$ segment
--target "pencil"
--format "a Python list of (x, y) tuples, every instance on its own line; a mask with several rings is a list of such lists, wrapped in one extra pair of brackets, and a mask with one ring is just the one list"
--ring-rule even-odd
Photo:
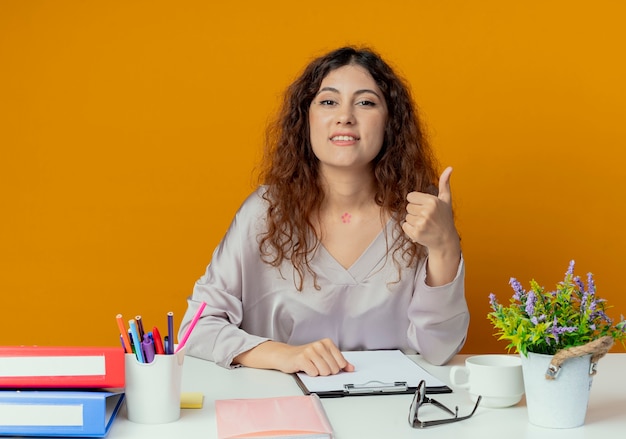
[(172, 313), (171, 311), (167, 313), (168, 331), (168, 339), (169, 343), (166, 346), (166, 354), (173, 354), (174, 352), (174, 337), (173, 330), (174, 332), (173, 325), (173, 311)]
[(142, 340), (143, 340), (145, 332), (144, 331), (141, 315), (137, 315), (135, 318), (139, 335), (141, 339)]
[(127, 353), (132, 353), (132, 349), (129, 337), (123, 321), (122, 318), (122, 314), (118, 314), (116, 317), (117, 322), (120, 333), (124, 343), (125, 351)]
[(202, 302), (194, 316), (182, 339), (179, 343), (177, 347), (176, 352), (180, 351), (186, 343), (191, 333), (198, 321), (207, 303)]

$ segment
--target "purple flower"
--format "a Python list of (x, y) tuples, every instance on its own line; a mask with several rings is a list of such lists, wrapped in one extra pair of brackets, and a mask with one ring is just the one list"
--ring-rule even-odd
[(581, 312), (583, 312), (584, 314), (586, 307), (587, 309), (587, 303), (589, 299), (589, 295), (586, 291), (582, 294), (580, 306)]
[(491, 304), (492, 309), (497, 310), (498, 303), (497, 302), (496, 297), (494, 293), (490, 293), (489, 296), (490, 306)]
[(551, 332), (554, 336), (557, 343), (559, 343), (559, 335), (566, 333), (569, 333), (576, 332), (578, 328), (574, 327), (553, 327), (551, 331)]
[(574, 282), (577, 286), (579, 291), (584, 291), (585, 289), (585, 288), (584, 284), (579, 276), (576, 276), (573, 280)]
[(604, 320), (606, 322), (610, 325), (612, 324), (612, 319), (611, 319), (605, 314), (603, 310), (595, 310), (590, 316), (590, 321), (594, 321), (598, 319)]
[(575, 332), (579, 329), (576, 327), (570, 327), (564, 326), (560, 327), (559, 328), (557, 319), (555, 316), (552, 327), (550, 328), (548, 332), (552, 334), (557, 344), (559, 343), (559, 335), (566, 333), (570, 333)]
[(556, 326), (552, 328), (552, 333), (555, 334), (559, 334), (576, 332), (579, 329), (576, 327), (556, 327)]
[(566, 277), (569, 277), (573, 275), (574, 268), (575, 262), (574, 260), (571, 260), (569, 264), (569, 265), (568, 269), (566, 273)]
[(594, 296), (596, 291), (595, 283), (594, 282), (592, 273), (588, 273), (587, 276), (588, 291), (591, 296)]
[(509, 282), (514, 291), (513, 299), (517, 300), (521, 300), (524, 294), (524, 291), (522, 286), (520, 282), (516, 279), (512, 277), (511, 277)]
[(534, 314), (534, 306), (536, 301), (536, 297), (534, 291), (531, 290), (528, 294), (527, 299), (525, 310), (527, 315), (530, 316)]

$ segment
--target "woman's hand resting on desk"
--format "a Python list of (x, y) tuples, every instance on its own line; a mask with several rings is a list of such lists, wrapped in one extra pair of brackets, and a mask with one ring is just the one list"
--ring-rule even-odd
[(341, 371), (349, 372), (354, 371), (354, 366), (347, 361), (331, 339), (325, 338), (305, 345), (293, 346), (284, 343), (269, 341), (262, 343), (254, 348), (235, 357), (233, 363), (255, 368), (274, 369), (287, 373), (305, 372), (308, 376), (325, 376), (337, 374)]

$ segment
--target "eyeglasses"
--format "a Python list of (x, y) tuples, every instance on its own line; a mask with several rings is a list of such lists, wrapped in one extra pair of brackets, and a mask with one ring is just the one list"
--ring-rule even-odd
[[(412, 428), (425, 428), (431, 426), (439, 425), (461, 421), (470, 418), (475, 412), (480, 402), (482, 397), (478, 396), (476, 403), (471, 413), (465, 416), (459, 417), (458, 414), (458, 406), (453, 411), (437, 401), (426, 396), (426, 385), (424, 379), (419, 383), (410, 407), (408, 421)], [(418, 418), (418, 412), (420, 407), (425, 404), (431, 404), (453, 416), (454, 417), (437, 420), (421, 421)]]

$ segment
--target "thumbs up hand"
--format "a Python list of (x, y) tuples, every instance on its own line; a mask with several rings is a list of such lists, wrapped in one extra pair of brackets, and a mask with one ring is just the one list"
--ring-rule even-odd
[[(407, 236), (413, 241), (424, 246), (428, 249), (429, 259), (427, 283), (432, 286), (449, 282), (454, 278), (460, 257), (460, 240), (454, 222), (451, 201), (450, 177), (453, 169), (449, 167), (442, 172), (439, 181), (439, 192), (437, 196), (421, 192), (412, 192), (407, 195), (407, 214), (402, 227)], [(438, 276), (440, 267), (444, 269), (446, 275)]]

